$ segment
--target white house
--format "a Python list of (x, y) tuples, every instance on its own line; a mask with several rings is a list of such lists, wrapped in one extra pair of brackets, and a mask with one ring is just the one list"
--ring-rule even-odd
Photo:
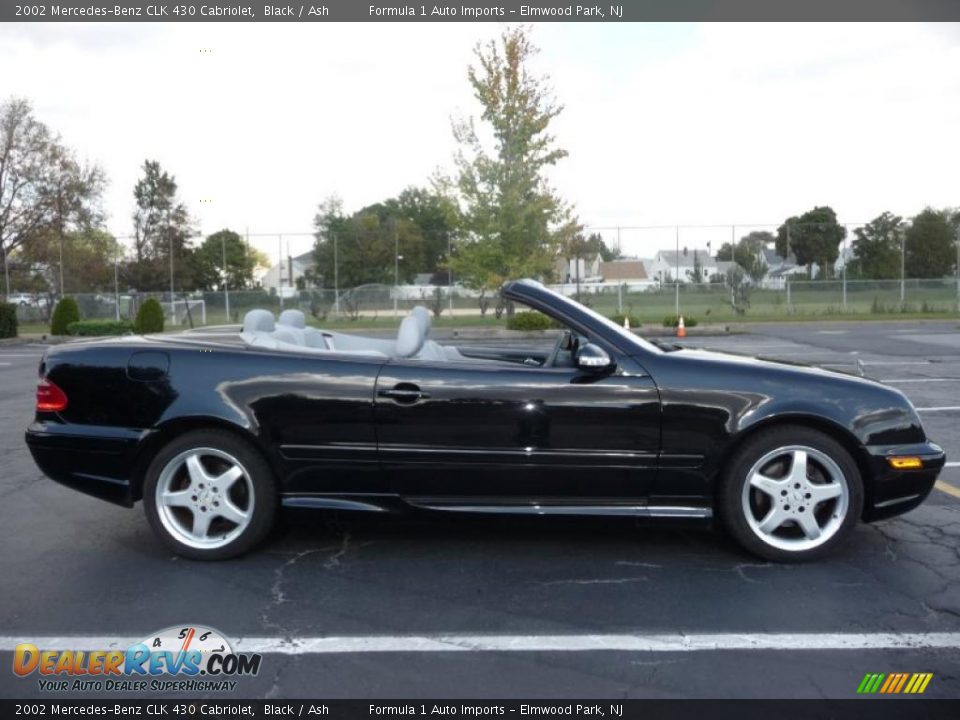
[(694, 273), (695, 261), (699, 263), (705, 281), (709, 281), (712, 277), (719, 275), (725, 275), (726, 271), (736, 264), (730, 261), (718, 261), (705, 249), (686, 249), (682, 251), (668, 250), (659, 250), (647, 267), (647, 272), (650, 278), (662, 283), (671, 283), (677, 280), (681, 282), (692, 282), (691, 277)]
[(307, 272), (315, 266), (312, 252), (308, 252), (295, 257), (288, 256), (282, 265), (276, 264), (271, 267), (258, 279), (262, 287), (287, 297), (293, 294), (301, 280), (305, 281)]

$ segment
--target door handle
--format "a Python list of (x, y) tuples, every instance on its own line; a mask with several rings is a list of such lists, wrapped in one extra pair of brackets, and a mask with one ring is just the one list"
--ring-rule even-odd
[(377, 393), (379, 397), (389, 398), (398, 403), (405, 404), (411, 404), (424, 399), (429, 399), (430, 395), (428, 393), (421, 391), (419, 387), (411, 383), (401, 383), (388, 390), (381, 390)]

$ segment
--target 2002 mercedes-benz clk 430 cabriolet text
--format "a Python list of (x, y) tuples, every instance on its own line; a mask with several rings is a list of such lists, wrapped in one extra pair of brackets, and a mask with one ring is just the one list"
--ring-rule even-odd
[(301, 312), (250, 310), (240, 333), (210, 331), (65, 344), (50, 348), (41, 362), (36, 415), (25, 436), (35, 461), (47, 476), (70, 487), (127, 506), (142, 498), (151, 527), (173, 551), (194, 559), (223, 559), (245, 552), (266, 538), (280, 506), (359, 511), (411, 510), (552, 515), (606, 515), (708, 520), (715, 517), (746, 550), (768, 559), (787, 561), (819, 557), (842, 541), (860, 521), (875, 521), (912, 510), (927, 497), (946, 458), (941, 448), (927, 440), (915, 409), (901, 392), (868, 379), (812, 368), (647, 342), (591, 310), (530, 280), (506, 283), (502, 296), (550, 316), (559, 328), (541, 348), (532, 340), (490, 347), (442, 345), (429, 339), (430, 313), (418, 307), (402, 320), (395, 340), (306, 328)]

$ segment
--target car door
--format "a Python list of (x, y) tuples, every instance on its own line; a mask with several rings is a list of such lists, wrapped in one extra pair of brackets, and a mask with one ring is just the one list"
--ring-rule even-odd
[(655, 478), (660, 438), (660, 406), (657, 388), (650, 377), (630, 357), (620, 357), (615, 373), (596, 374), (575, 368), (549, 368), (499, 362), (392, 360), (382, 368), (376, 384), (375, 413), (380, 461), (396, 492), (416, 504), (576, 503), (583, 500), (638, 500), (648, 495)]

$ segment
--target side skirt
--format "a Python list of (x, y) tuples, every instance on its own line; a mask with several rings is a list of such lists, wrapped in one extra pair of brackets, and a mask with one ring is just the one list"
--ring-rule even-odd
[(417, 497), (405, 497), (385, 494), (381, 495), (287, 495), (282, 498), (282, 505), (286, 507), (368, 512), (401, 512), (405, 510), (417, 510), (487, 514), (582, 516), (611, 516), (705, 520), (713, 518), (713, 509), (708, 507), (677, 505), (650, 505), (631, 502), (618, 502), (605, 499), (584, 499), (564, 501), (547, 501), (532, 499)]

